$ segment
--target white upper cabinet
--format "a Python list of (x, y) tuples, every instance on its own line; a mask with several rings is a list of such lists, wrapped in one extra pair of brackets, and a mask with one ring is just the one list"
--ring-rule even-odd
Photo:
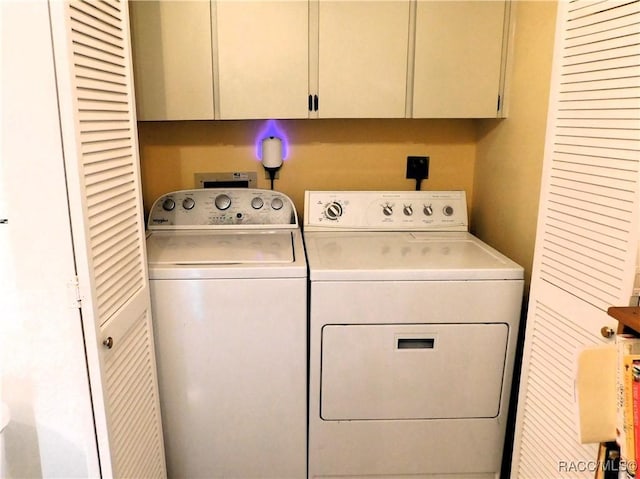
[(405, 116), (410, 14), (409, 0), (389, 1), (319, 1), (318, 65), (318, 117), (323, 118), (392, 118)]
[(213, 75), (211, 49), (211, 6), (209, 2), (197, 1), (164, 1), (131, 1), (130, 8), (137, 114), (138, 120), (197, 120), (213, 118)]
[(444, 1), (418, 0), (416, 15), (414, 80), (413, 85), (413, 118), (484, 118), (502, 116), (498, 110), (498, 99), (501, 89), (503, 66), (503, 39), (508, 10), (507, 1)]
[(271, 1), (219, 0), (213, 4), (217, 36), (214, 42), (214, 63), (217, 49), (216, 118), (225, 119), (273, 118), (307, 118), (309, 114), (308, 103), (309, 79), (309, 6), (307, 1)]
[(504, 87), (507, 30), (509, 25), (510, 0), (239, 0), (177, 1), (133, 1), (131, 9), (138, 116), (140, 120), (250, 119), (273, 118), (478, 118), (505, 116), (498, 106), (498, 98)]

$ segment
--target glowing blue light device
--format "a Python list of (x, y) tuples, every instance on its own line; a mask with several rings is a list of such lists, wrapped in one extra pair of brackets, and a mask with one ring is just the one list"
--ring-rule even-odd
[(282, 165), (284, 157), (285, 159), (288, 151), (286, 138), (283, 132), (274, 120), (269, 120), (258, 136), (256, 144), (256, 155), (261, 161), (269, 176), (272, 190), (274, 187), (274, 180), (277, 172)]
[(257, 136), (255, 145), (256, 151), (256, 156), (258, 160), (263, 161), (263, 155), (262, 148), (264, 139), (272, 137), (279, 138), (282, 144), (282, 159), (286, 159), (288, 156), (288, 140), (284, 130), (282, 130), (275, 120), (272, 119), (267, 121)]

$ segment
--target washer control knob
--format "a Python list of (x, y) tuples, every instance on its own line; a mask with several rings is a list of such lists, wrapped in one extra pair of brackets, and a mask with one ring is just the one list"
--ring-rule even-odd
[(343, 213), (343, 209), (340, 203), (334, 201), (326, 205), (324, 211), (324, 216), (328, 219), (334, 221), (341, 217)]
[(252, 208), (257, 210), (262, 208), (264, 205), (264, 201), (259, 197), (254, 197), (251, 202), (251, 204)]
[(168, 211), (172, 211), (175, 207), (176, 205), (174, 200), (170, 198), (168, 198), (163, 201), (162, 206), (163, 210)]
[(413, 210), (412, 205), (404, 205), (403, 210), (404, 215), (407, 216), (412, 216), (413, 214)]
[(193, 209), (195, 205), (195, 200), (194, 202), (193, 198), (188, 197), (183, 200), (182, 205), (184, 209), (189, 210)]
[(423, 209), (423, 211), (424, 215), (428, 216), (432, 216), (433, 214), (433, 209), (432, 205), (425, 205)]
[(391, 216), (393, 213), (393, 206), (387, 203), (383, 206), (382, 211), (385, 216)]
[(230, 197), (226, 194), (221, 194), (217, 196), (216, 197), (214, 201), (215, 206), (220, 210), (224, 210), (228, 209), (231, 205), (231, 201)]
[(282, 199), (278, 197), (275, 197), (271, 202), (271, 207), (275, 210), (281, 210), (284, 205), (284, 203)]
[(454, 209), (452, 206), (448, 205), (443, 208), (443, 212), (445, 216), (452, 216), (454, 213)]

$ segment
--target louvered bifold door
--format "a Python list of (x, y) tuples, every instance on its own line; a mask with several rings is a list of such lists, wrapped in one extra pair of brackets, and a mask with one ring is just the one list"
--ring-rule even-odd
[(598, 444), (580, 444), (574, 395), (575, 358), (584, 346), (605, 342), (599, 328), (616, 325), (606, 313), (608, 306), (628, 306), (632, 293), (638, 245), (640, 158), (640, 1), (559, 1), (538, 225), (518, 408), (512, 471), (513, 478), (593, 477)]
[(103, 477), (132, 478), (153, 478), (166, 476), (155, 362), (145, 250), (140, 178), (131, 65), (128, 10), (127, 3), (116, 0), (94, 0), (66, 2), (52, 0), (49, 5), (52, 27), (62, 135), (83, 323), (102, 473)]

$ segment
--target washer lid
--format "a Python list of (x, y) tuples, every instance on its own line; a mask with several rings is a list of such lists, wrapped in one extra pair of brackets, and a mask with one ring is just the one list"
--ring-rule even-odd
[(184, 266), (213, 265), (261, 264), (273, 264), (292, 263), (294, 259), (291, 231), (268, 231), (256, 232), (222, 231), (218, 232), (208, 231), (183, 231), (172, 231), (154, 232), (147, 239), (147, 255), (150, 268), (157, 266), (180, 265)]
[(311, 280), (360, 280), (486, 280), (523, 279), (523, 268), (467, 232), (436, 233), (432, 232), (371, 232), (367, 233), (349, 232), (336, 233), (326, 232), (304, 233)]

